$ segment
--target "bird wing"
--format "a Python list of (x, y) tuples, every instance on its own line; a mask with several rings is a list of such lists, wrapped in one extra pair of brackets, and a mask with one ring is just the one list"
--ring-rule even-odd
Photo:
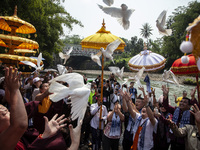
[(114, 2), (114, 0), (103, 0), (103, 1), (106, 5), (111, 6)]
[(123, 16), (121, 8), (111, 7), (104, 7), (98, 4), (99, 8), (102, 9), (103, 12), (112, 16), (113, 17), (118, 18), (122, 18)]
[(166, 10), (162, 11), (162, 12), (157, 19), (159, 22), (159, 24), (163, 27), (164, 27), (166, 20), (166, 15), (167, 11)]
[(67, 72), (67, 70), (65, 66), (58, 64), (57, 63), (57, 68), (60, 75), (65, 74), (63, 73)]
[(37, 66), (33, 63), (29, 61), (21, 61), (21, 62), (34, 68), (37, 69)]
[(73, 47), (71, 47), (66, 53), (67, 55), (71, 55), (69, 54), (73, 51)]
[(180, 86), (180, 85), (174, 73), (170, 70), (168, 71), (170, 72), (173, 79), (175, 83), (179, 86)]
[(37, 61), (37, 66), (40, 67), (40, 64), (42, 60), (42, 54), (41, 52), (38, 56)]
[(69, 85), (69, 89), (71, 90), (77, 88), (83, 87), (85, 84), (84, 85), (84, 80), (82, 75), (77, 73), (67, 73), (69, 74), (64, 74), (57, 77), (49, 81), (50, 83), (56, 81), (60, 81), (67, 82)]
[(65, 57), (63, 53), (61, 52), (59, 52), (59, 55), (61, 59), (65, 59)]
[(112, 55), (115, 49), (117, 49), (121, 42), (118, 38), (117, 40), (116, 40), (109, 44), (108, 45), (106, 48), (106, 53), (108, 53)]
[(116, 73), (120, 71), (119, 67), (111, 66), (109, 67), (108, 67), (110, 71), (116, 75), (118, 75)]
[(99, 56), (96, 54), (95, 56), (92, 52), (91, 57), (91, 59), (95, 62), (100, 66), (101, 66), (101, 62)]
[(70, 96), (71, 96), (71, 100), (72, 106), (71, 110), (72, 116), (71, 115), (73, 121), (74, 120), (75, 120), (77, 117), (79, 121), (80, 120), (84, 118), (85, 113), (88, 102), (88, 100), (90, 93), (90, 89), (84, 86), (85, 87), (79, 88), (74, 89)]
[(55, 81), (51, 83), (49, 89), (49, 93), (54, 93), (49, 95), (50, 99), (54, 102), (59, 102), (57, 101), (61, 100), (69, 95), (71, 91), (70, 92), (69, 88)]
[(128, 9), (125, 16), (125, 17), (128, 21), (130, 17), (135, 10), (136, 9)]

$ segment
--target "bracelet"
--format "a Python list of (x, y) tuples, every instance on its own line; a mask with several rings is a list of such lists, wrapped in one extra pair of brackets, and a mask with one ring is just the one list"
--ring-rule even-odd
[(42, 134), (39, 134), (38, 138), (43, 139), (42, 136)]

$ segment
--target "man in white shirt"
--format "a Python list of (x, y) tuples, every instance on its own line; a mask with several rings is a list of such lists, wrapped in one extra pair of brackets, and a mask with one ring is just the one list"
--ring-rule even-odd
[(127, 103), (128, 109), (131, 115), (135, 122), (135, 124), (133, 128), (133, 145), (131, 146), (131, 150), (137, 149), (138, 150), (151, 150), (153, 147), (153, 132), (156, 132), (157, 128), (157, 124), (158, 122), (155, 118), (150, 108), (147, 104), (148, 104), (148, 98), (145, 94), (144, 97), (145, 108), (144, 106), (142, 109), (142, 110), (141, 114), (137, 113), (134, 109), (132, 109), (131, 103), (130, 101), (132, 100), (130, 94), (125, 92), (125, 99)]
[(41, 93), (40, 92), (39, 88), (42, 83), (43, 79), (38, 77), (35, 77), (33, 80), (33, 84), (34, 84), (36, 88), (35, 87), (32, 93), (32, 101), (34, 101), (37, 94)]
[[(104, 126), (104, 121), (108, 120), (107, 119), (107, 114), (108, 114), (106, 106), (102, 105), (101, 99), (101, 97), (99, 93), (96, 97), (97, 97), (97, 103), (92, 104), (90, 107), (90, 112), (92, 116), (93, 114), (93, 118), (92, 118), (90, 123), (92, 132), (92, 149), (94, 150), (98, 150), (101, 146), (102, 137)], [(102, 115), (100, 119), (100, 108), (102, 106)], [(99, 121), (101, 121), (101, 126), (99, 122)]]

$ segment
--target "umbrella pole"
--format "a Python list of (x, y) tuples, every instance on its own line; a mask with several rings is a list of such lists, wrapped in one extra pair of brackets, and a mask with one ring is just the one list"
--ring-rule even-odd
[(199, 92), (199, 87), (198, 76), (198, 72), (196, 75), (197, 88), (197, 93), (199, 105), (200, 105), (200, 100), (199, 95), (200, 97)]
[[(104, 76), (103, 78), (104, 74), (104, 55), (102, 55), (102, 67), (101, 80), (101, 104), (104, 104), (103, 103), (103, 80)], [(99, 125), (99, 129), (101, 129), (101, 125), (102, 111), (102, 105), (100, 107), (100, 118)]]

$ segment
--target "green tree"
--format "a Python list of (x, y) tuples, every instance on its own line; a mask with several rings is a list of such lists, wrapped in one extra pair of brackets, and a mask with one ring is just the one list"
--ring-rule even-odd
[(63, 46), (61, 39), (60, 41), (60, 36), (64, 34), (63, 31), (63, 25), (69, 29), (70, 30), (72, 30), (74, 25), (76, 24), (82, 26), (81, 22), (73, 18), (64, 8), (60, 3), (64, 1), (58, 0), (1, 0), (0, 3), (0, 15), (5, 16), (9, 16), (13, 15), (15, 5), (19, 6), (18, 7), (18, 17), (30, 23), (36, 27), (37, 33), (36, 31), (37, 36), (34, 35), (36, 34), (31, 34), (30, 37), (33, 40), (37, 41), (39, 45), (39, 49), (43, 54), (43, 56), (50, 65), (51, 63), (53, 58), (52, 54), (57, 53), (62, 50), (62, 46)]
[(80, 42), (82, 41), (82, 37), (81, 39), (79, 35), (74, 35), (68, 36), (67, 34), (63, 40), (62, 40), (64, 44), (75, 44), (80, 45)]
[(194, 2), (189, 2), (187, 7), (183, 6), (179, 6), (179, 7), (175, 9), (175, 12), (173, 12), (173, 16), (170, 16), (167, 22), (168, 27), (172, 29), (172, 35), (170, 36), (164, 36), (163, 39), (163, 43), (161, 52), (164, 57), (167, 58), (166, 68), (170, 68), (172, 64), (176, 59), (177, 59), (184, 55), (183, 54), (179, 49), (181, 42), (185, 40), (186, 30), (187, 26), (188, 28), (189, 23), (193, 22), (194, 19), (199, 16), (200, 12), (200, 3), (196, 1), (192, 1)]
[(145, 23), (144, 25), (143, 23), (140, 34), (145, 38), (147, 39), (147, 47), (148, 45), (149, 41), (148, 43), (148, 39), (152, 34), (151, 30), (152, 31), (153, 30), (150, 24), (149, 23)]

